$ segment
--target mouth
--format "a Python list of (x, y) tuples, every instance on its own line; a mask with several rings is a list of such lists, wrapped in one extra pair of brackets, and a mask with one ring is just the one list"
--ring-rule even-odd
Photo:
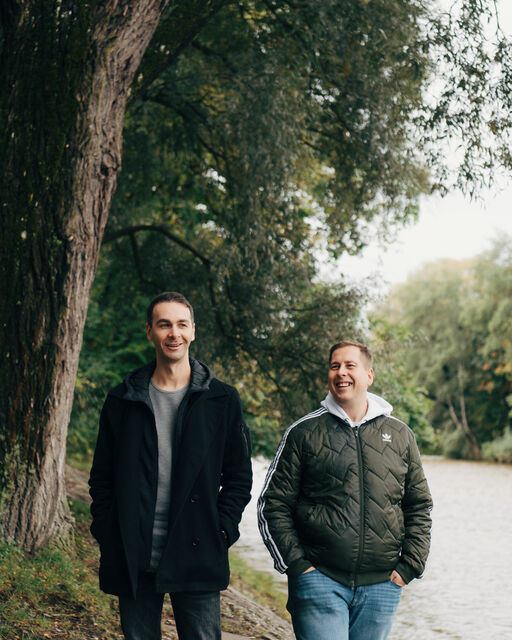
[(338, 382), (340, 383), (336, 383), (335, 386), (338, 389), (344, 389), (353, 386), (353, 383), (351, 382)]

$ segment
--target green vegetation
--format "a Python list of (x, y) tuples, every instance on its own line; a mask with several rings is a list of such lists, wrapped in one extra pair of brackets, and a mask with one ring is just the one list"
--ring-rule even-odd
[(512, 431), (510, 427), (507, 427), (504, 432), (503, 435), (489, 442), (484, 443), (482, 447), (482, 452), (483, 458), (490, 461), (494, 461), (502, 463), (507, 463), (512, 464)]
[(435, 430), (435, 441), (443, 453), (453, 457), (496, 460), (511, 463), (510, 430), (512, 412), (512, 240), (506, 237), (497, 242), (492, 250), (472, 260), (461, 261), (445, 260), (427, 265), (391, 292), (386, 302), (378, 311), (378, 315), (389, 323), (395, 332), (400, 331), (403, 339), (397, 343), (393, 359), (402, 363), (402, 371), (429, 401), (427, 417)]
[[(496, 134), (501, 164), (508, 164), (502, 116), (495, 114), (491, 131), (475, 109), (493, 95), (493, 106), (502, 100), (504, 87), (498, 69), (509, 64), (507, 47), (499, 47), (494, 58), (481, 30), (493, 12), (470, 0), (452, 7), (458, 19), (437, 13), (433, 3), (392, 1), (379, 3), (327, 0), (318, 6), (252, 0), (224, 5), (179, 55), (173, 48), (177, 21), (173, 11), (165, 16), (144, 59), (132, 91), (124, 127), (123, 165), (105, 234), (85, 330), (69, 437), (70, 453), (76, 461), (91, 454), (99, 410), (108, 389), (118, 383), (126, 372), (153, 356), (143, 336), (144, 307), (157, 292), (176, 289), (188, 295), (196, 310), (198, 336), (191, 353), (240, 389), (256, 453), (272, 456), (286, 424), (315, 407), (325, 388), (325, 356), (331, 343), (344, 337), (366, 339), (360, 313), (367, 296), (336, 273), (327, 284), (321, 281), (317, 256), (321, 253), (330, 258), (362, 250), (370, 228), (376, 227), (385, 233), (415, 218), (419, 195), (433, 189), (447, 189), (454, 180), (472, 189), (487, 176), (494, 151), (479, 139)], [(437, 439), (427, 419), (428, 403), (397, 361), (391, 366), (382, 363), (376, 388), (389, 395), (402, 418), (413, 425), (424, 449), (435, 450)], [(450, 175), (442, 159), (447, 137), (460, 135), (469, 148), (456, 176)], [(425, 89), (435, 77), (444, 88), (440, 105), (425, 104)], [(384, 336), (376, 337), (379, 349), (388, 358)], [(442, 136), (442, 154), (436, 144), (436, 135)], [(479, 68), (468, 79), (463, 70)]]
[(274, 579), (269, 573), (255, 570), (251, 567), (235, 552), (231, 551), (230, 556), (231, 577), (230, 584), (238, 590), (252, 598), (255, 601), (269, 608), (282, 617), (286, 619), (291, 619), (286, 609), (287, 595), (285, 591), (278, 588)]
[(411, 343), (411, 337), (404, 327), (390, 322), (386, 319), (376, 316), (370, 318), (370, 334), (367, 341), (374, 357), (375, 378), (371, 391), (384, 397), (393, 407), (393, 415), (410, 426), (415, 433), (421, 453), (439, 453), (439, 436), (431, 425), (430, 414), (432, 402), (426, 395), (424, 386), (412, 374), (403, 356), (404, 351), (408, 349)]
[(96, 547), (88, 537), (87, 530), (89, 517), (87, 504), (73, 500), (71, 507), (76, 523), (73, 549), (69, 550), (50, 546), (32, 555), (11, 544), (3, 543), (0, 547), (0, 566), (2, 577), (0, 584), (0, 638), (7, 640), (42, 640), (47, 637), (53, 640), (65, 639), (76, 640), (112, 640), (121, 638), (113, 598), (99, 592), (96, 570), (98, 552)]

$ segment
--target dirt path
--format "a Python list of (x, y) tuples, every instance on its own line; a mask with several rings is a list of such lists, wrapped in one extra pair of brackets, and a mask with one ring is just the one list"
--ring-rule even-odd
[[(221, 609), (222, 625), (224, 630), (222, 636), (223, 640), (240, 640), (244, 639), (267, 640), (293, 640), (294, 637), (290, 623), (280, 617), (268, 608), (255, 602), (250, 598), (230, 586), (226, 591), (221, 592)], [(163, 640), (177, 640), (176, 630), (170, 604), (166, 600), (163, 616)]]

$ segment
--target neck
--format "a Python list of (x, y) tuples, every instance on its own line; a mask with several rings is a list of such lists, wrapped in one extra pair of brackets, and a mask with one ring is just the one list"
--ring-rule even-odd
[(357, 405), (352, 405), (346, 406), (340, 405), (348, 416), (352, 422), (356, 423), (362, 420), (366, 414), (368, 410), (368, 402), (365, 398), (364, 402)]
[(161, 362), (157, 361), (156, 367), (152, 377), (153, 383), (161, 389), (169, 391), (179, 390), (189, 384), (191, 376), (191, 369), (188, 357), (178, 362)]

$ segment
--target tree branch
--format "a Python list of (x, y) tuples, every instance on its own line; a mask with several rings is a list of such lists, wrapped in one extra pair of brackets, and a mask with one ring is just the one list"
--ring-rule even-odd
[(210, 48), (196, 41), (191, 43), (191, 46), (207, 56), (218, 57), (231, 72), (236, 75), (240, 72), (234, 64), (224, 55), (221, 53), (217, 52)]
[(145, 278), (140, 257), (138, 246), (136, 240), (135, 233), (130, 233), (129, 236), (133, 256), (136, 269), (139, 279), (142, 284), (147, 284), (155, 287), (155, 283)]
[(461, 420), (462, 426), (467, 438), (470, 442), (473, 448), (474, 453), (479, 459), (481, 456), (481, 450), (480, 445), (469, 424), (467, 419), (462, 374), (462, 364), (460, 361), (458, 364), (457, 372), (459, 391), (459, 401), (461, 412)]
[(210, 270), (212, 262), (191, 245), (187, 242), (177, 235), (169, 231), (166, 227), (159, 225), (145, 225), (143, 224), (125, 228), (114, 231), (104, 235), (103, 244), (106, 244), (126, 235), (131, 236), (140, 231), (150, 231), (160, 233), (162, 234), (183, 248), (191, 252), (195, 257), (199, 259), (206, 268)]
[[(160, 60), (153, 60), (149, 67), (142, 66), (143, 78), (142, 82), (137, 86), (132, 87), (132, 93), (129, 100), (132, 103), (135, 97), (143, 97), (147, 92), (155, 81), (163, 74), (165, 70), (173, 65), (179, 56), (193, 41), (201, 31), (216, 14), (226, 5), (229, 0), (219, 0), (215, 2), (203, 3), (209, 5), (208, 10), (200, 17), (201, 8), (192, 6), (197, 3), (193, 0), (189, 6), (199, 12), (197, 18), (181, 36), (178, 40), (176, 48), (167, 55), (160, 56)], [(161, 31), (165, 31), (169, 22), (175, 19), (171, 9), (169, 12), (170, 16), (163, 21), (155, 35), (155, 41), (158, 41)], [(176, 11), (180, 10), (183, 15), (185, 7), (183, 1), (180, 7), (175, 7)]]

